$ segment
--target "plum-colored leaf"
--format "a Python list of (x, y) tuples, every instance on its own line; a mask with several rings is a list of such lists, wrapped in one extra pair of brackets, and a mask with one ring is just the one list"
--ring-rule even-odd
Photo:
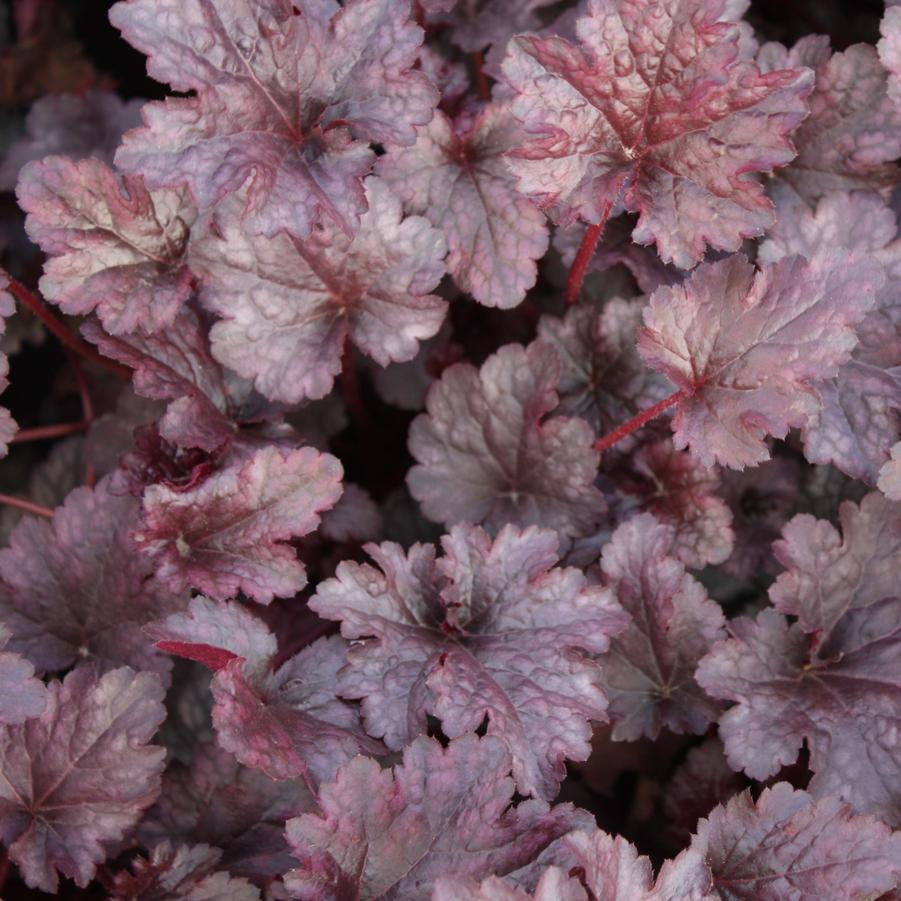
[(101, 675), (93, 664), (85, 664), (70, 672), (62, 683), (49, 683), (47, 705), (41, 716), (15, 726), (0, 726), (0, 830), (9, 855), (29, 887), (54, 894), (58, 887), (58, 872), (85, 888), (93, 876), (97, 865), (105, 860), (108, 847), (113, 846), (158, 797), (165, 750), (148, 744), (165, 716), (163, 687), (156, 675), (120, 668)]
[(503, 48), (514, 35), (535, 30), (541, 27), (540, 8), (554, 5), (555, 0), (459, 0), (448, 2), (440, 0), (427, 4), (433, 8), (426, 22), (439, 26), (449, 26), (451, 40), (464, 51), (471, 53), (492, 46)]
[[(776, 609), (765, 609), (754, 622), (743, 617), (728, 624), (733, 637), (716, 645), (700, 664), (695, 678), (712, 696), (737, 702), (719, 721), (730, 764), (759, 780), (775, 775), (781, 766), (793, 763), (806, 740), (813, 777), (808, 788), (816, 799), (832, 795), (847, 800), (858, 812), (875, 814), (891, 824), (901, 823), (901, 752), (893, 737), (900, 726), (898, 712), (901, 699), (901, 606), (897, 589), (897, 574), (901, 556), (901, 510), (879, 494), (870, 494), (859, 507), (847, 501), (840, 510), (843, 538), (829, 522), (803, 514), (791, 520), (775, 550), (788, 569), (769, 592)], [(777, 610), (797, 616), (791, 625)]]
[(139, 827), (142, 844), (151, 847), (159, 841), (169, 840), (218, 847), (222, 852), (221, 865), (237, 876), (278, 876), (293, 865), (284, 834), (285, 820), (313, 809), (313, 798), (302, 780), (274, 780), (260, 771), (241, 766), (233, 755), (212, 743), (199, 744), (190, 766), (175, 762), (164, 774), (160, 799), (146, 814)]
[(429, 122), (438, 96), (423, 73), (412, 71), (423, 33), (412, 21), (409, 0), (352, 0), (342, 7), (332, 0), (124, 0), (112, 7), (109, 18), (131, 44), (148, 55), (148, 74), (178, 91), (196, 91), (196, 96), (149, 104), (144, 109), (145, 127), (127, 133), (115, 160), (125, 171), (141, 173), (153, 188), (187, 183), (201, 209), (208, 209), (249, 181), (241, 221), (251, 234), (272, 236), (284, 229), (303, 239), (324, 219), (351, 234), (367, 206), (361, 181), (375, 159), (369, 141), (409, 145), (415, 141), (415, 127)]
[(781, 70), (787, 66), (808, 66), (816, 72), (816, 86), (808, 98), (810, 113), (791, 137), (799, 152), (791, 164), (776, 174), (780, 182), (810, 203), (833, 191), (861, 189), (872, 190), (888, 189), (899, 181), (895, 161), (901, 154), (901, 111), (887, 95), (887, 75), (872, 45), (856, 44), (842, 52), (831, 54), (828, 37), (811, 35), (800, 39), (790, 51), (780, 44), (766, 44), (761, 48), (758, 63), (764, 71)]
[(249, 460), (218, 470), (200, 484), (182, 492), (161, 484), (150, 485), (144, 493), (142, 527), (134, 534), (143, 554), (156, 565), (158, 577), (177, 590), (191, 586), (219, 599), (231, 597), (241, 591), (261, 603), (293, 595), (306, 584), (305, 569), (288, 541), (313, 531), (319, 524), (319, 513), (334, 506), (340, 496), (343, 470), (337, 459), (306, 447), (286, 454), (272, 445), (256, 451)]
[[(489, 879), (476, 886), (474, 880), (451, 877), (439, 881), (433, 901), (558, 901), (598, 899), (605, 901), (721, 901), (713, 888), (711, 873), (701, 854), (692, 850), (683, 851), (676, 859), (665, 861), (655, 881), (652, 864), (648, 858), (639, 854), (633, 845), (621, 837), (615, 837), (596, 829), (574, 831), (550, 845), (532, 865), (516, 873), (508, 880)], [(539, 873), (533, 894), (528, 894)]]
[(590, 587), (579, 570), (557, 568), (557, 536), (551, 531), (505, 527), (492, 542), (481, 528), (459, 525), (442, 540), (444, 557), (436, 561), (433, 547), (416, 544), (406, 554), (394, 543), (366, 547), (378, 567), (347, 562), (339, 565), (336, 577), (321, 583), (309, 606), (322, 617), (342, 621), (342, 634), (355, 642), (337, 688), (343, 696), (362, 700), (366, 729), (398, 751), (426, 728), (429, 713), (441, 720), (443, 732), (452, 738), (477, 729), (487, 719), (487, 733), (502, 739), (511, 756), (517, 786), (522, 793), (553, 799), (564, 774), (564, 759), (585, 760), (590, 752), (590, 720), (606, 721), (606, 699), (599, 686), (600, 668), (588, 656), (608, 649), (610, 636), (624, 627), (626, 618), (604, 589)]
[(153, 846), (146, 857), (137, 857), (131, 864), (131, 870), (118, 873), (113, 879), (109, 897), (110, 901), (231, 901), (260, 901), (260, 890), (245, 879), (232, 876), (224, 868), (221, 850), (205, 844), (174, 844), (167, 839)]
[(889, 499), (896, 501), (901, 501), (901, 440), (891, 448), (891, 458), (881, 468), (878, 481), (878, 487)]
[(680, 848), (686, 846), (697, 828), (698, 821), (719, 804), (724, 803), (747, 786), (747, 780), (729, 766), (722, 743), (716, 737), (710, 737), (699, 746), (692, 748), (667, 782), (662, 798), (661, 811), (667, 822), (666, 832)]
[(258, 390), (271, 399), (294, 403), (305, 398), (321, 398), (328, 394), (341, 367), (343, 350), (347, 339), (381, 365), (414, 358), (420, 342), (437, 333), (448, 305), (431, 293), (444, 273), (445, 240), (422, 216), (402, 217), (401, 202), (381, 179), (369, 178), (365, 184), (369, 207), (354, 238), (346, 236), (335, 226), (325, 225), (305, 242), (283, 234), (272, 238), (250, 236), (238, 214), (239, 200), (227, 200), (216, 220), (218, 228), (191, 246), (191, 266), (202, 279), (201, 300), (224, 318), (212, 328), (211, 337), (215, 357), (242, 375), (253, 380)]
[(213, 451), (234, 439), (237, 421), (241, 420), (241, 407), (249, 392), (249, 385), (236, 384), (213, 358), (210, 352), (208, 330), (198, 314), (188, 307), (183, 307), (172, 325), (150, 335), (111, 336), (96, 323), (86, 322), (81, 331), (104, 354), (133, 369), (134, 391), (145, 398), (171, 401), (159, 424), (159, 432), (164, 439), (181, 447)]
[(535, 283), (537, 275), (536, 261), (543, 257), (549, 244), (545, 216), (526, 198), (518, 193), (503, 156), (521, 139), (520, 130), (511, 115), (509, 102), (494, 102), (474, 115), (468, 110), (453, 120), (438, 110), (429, 125), (419, 129), (416, 145), (409, 148), (394, 148), (379, 160), (377, 171), (402, 199), (406, 210), (426, 216), (446, 236), (448, 249), (447, 269), (459, 287), (484, 305), (503, 308), (515, 307)]
[(724, 250), (737, 250), (743, 237), (758, 235), (772, 222), (772, 208), (758, 182), (746, 176), (788, 164), (795, 152), (787, 136), (806, 114), (804, 99), (813, 86), (813, 73), (799, 68), (764, 74), (740, 53), (740, 28), (734, 23), (718, 21), (724, 7), (720, 0), (680, 0), (663, 5), (655, 0), (590, 0), (586, 16), (576, 23), (578, 46), (561, 37), (520, 36), (511, 41), (502, 70), (516, 94), (513, 109), (531, 139), (512, 152), (509, 163), (522, 191), (563, 225), (577, 218), (596, 224), (618, 202), (641, 215), (632, 237), (641, 245), (655, 242), (663, 260), (688, 269), (700, 260), (707, 245)]
[(140, 124), (140, 111), (143, 101), (138, 99), (124, 101), (113, 92), (90, 88), (83, 94), (47, 94), (33, 104), (26, 118), (24, 135), (9, 148), (0, 166), (0, 189), (13, 191), (21, 169), (26, 163), (52, 155), (64, 155), (76, 160), (91, 157), (110, 164), (125, 131)]
[(140, 505), (133, 497), (112, 495), (108, 477), (92, 488), (80, 487), (70, 493), (51, 519), (25, 517), (13, 530), (7, 547), (0, 550), (0, 618), (9, 628), (12, 636), (7, 649), (22, 654), (44, 672), (60, 671), (84, 659), (95, 660), (101, 672), (126, 664), (137, 670), (153, 670), (167, 681), (171, 663), (165, 656), (155, 652), (142, 632), (142, 626), (187, 604), (187, 595), (173, 594), (153, 578), (154, 565), (136, 552), (127, 535), (137, 525)]
[(41, 714), (47, 703), (47, 689), (40, 680), (34, 677), (34, 665), (18, 653), (3, 650), (9, 642), (12, 633), (6, 625), (0, 624), (0, 724), (20, 724), (30, 718)]
[[(190, 659), (215, 658), (214, 651), (230, 653), (233, 657), (215, 671), (211, 684), (214, 703), (212, 717), (219, 744), (248, 767), (257, 768), (273, 779), (290, 780), (301, 778), (310, 786), (334, 777), (337, 768), (362, 751), (377, 753), (384, 747), (362, 734), (354, 708), (335, 697), (337, 673), (346, 663), (344, 643), (339, 637), (322, 638), (274, 669), (273, 664), (277, 649), (276, 639), (260, 619), (235, 602), (221, 603), (195, 596), (186, 615), (177, 614), (145, 628), (159, 645)], [(286, 788), (286, 796), (294, 793), (293, 783)]]
[(631, 507), (653, 514), (656, 518), (674, 529), (671, 553), (688, 567), (698, 569), (710, 564), (720, 564), (729, 558), (734, 546), (733, 515), (726, 502), (715, 493), (720, 481), (716, 468), (703, 466), (687, 452), (676, 451), (670, 438), (644, 444), (628, 458), (629, 477), (615, 476), (617, 488), (625, 497), (621, 505), (624, 515)]
[(382, 514), (377, 504), (366, 490), (353, 483), (345, 483), (342, 494), (335, 505), (323, 514), (320, 531), (323, 537), (336, 542), (355, 542), (376, 541), (382, 536), (383, 528)]
[(433, 880), (449, 871), (479, 879), (491, 874), (503, 875), (523, 866), (555, 839), (573, 828), (584, 827), (590, 818), (566, 804), (551, 808), (544, 802), (532, 799), (512, 806), (513, 780), (508, 777), (511, 761), (502, 743), (494, 737), (468, 735), (452, 740), (446, 749), (431, 738), (420, 737), (404, 749), (403, 764), (383, 771), (375, 760), (357, 758), (338, 771), (336, 782), (323, 785), (318, 796), (321, 815), (306, 814), (287, 822), (287, 836), (301, 865), (284, 878), (293, 898), (346, 898), (415, 901), (429, 897)]
[(590, 424), (597, 435), (605, 434), (644, 409), (663, 399), (670, 391), (667, 381), (643, 365), (634, 347), (644, 305), (641, 301), (613, 298), (600, 309), (589, 303), (571, 307), (562, 318), (545, 315), (538, 322), (538, 339), (556, 348), (562, 364), (561, 374), (556, 387), (560, 399), (553, 414), (580, 417)]
[[(0, 267), (0, 338), (6, 333), (6, 319), (14, 315), (16, 308), (15, 300), (12, 295), (7, 289), (9, 285), (9, 275)], [(18, 426), (6, 408), (0, 406), (0, 460), (8, 454), (8, 446), (18, 430)], [(9, 363), (5, 353), (0, 353), (0, 392), (4, 391), (8, 384)]]
[(643, 736), (656, 740), (663, 726), (674, 732), (703, 733), (720, 710), (694, 681), (694, 669), (713, 643), (724, 636), (724, 618), (719, 605), (709, 599), (705, 588), (686, 572), (683, 564), (671, 555), (675, 531), (649, 514), (638, 514), (617, 529), (603, 551), (601, 566), (605, 583), (632, 619), (624, 631), (613, 638), (608, 652), (600, 660), (615, 740), (633, 741)]
[(118, 175), (100, 160), (88, 159), (77, 162), (63, 156), (53, 156), (27, 164), (20, 174), (17, 190), (18, 205), (28, 214), (25, 225), (30, 238), (49, 256), (39, 285), (44, 297), (60, 306), (64, 312), (75, 315), (96, 312), (106, 329), (114, 334), (136, 331), (152, 332), (171, 324), (191, 291), (192, 276), (185, 263), (186, 247), (196, 212), (185, 192), (170, 190), (148, 191), (140, 177)]
[(794, 790), (788, 783), (782, 782), (764, 790), (755, 804), (748, 791), (715, 808), (699, 826), (690, 848), (702, 855), (712, 870), (718, 897), (725, 901), (803, 901), (839, 897), (848, 901), (866, 901), (892, 889), (901, 877), (901, 836), (871, 817), (854, 816), (849, 807), (833, 797), (814, 801), (808, 793)]
[(675, 446), (679, 449), (687, 447), (705, 466), (717, 463), (740, 469), (769, 459), (765, 436), (785, 437), (790, 426), (800, 426), (820, 410), (820, 400), (811, 382), (833, 377), (858, 342), (853, 327), (869, 312), (884, 281), (883, 266), (873, 259), (855, 257), (842, 250), (831, 250), (809, 262), (795, 255), (757, 270), (739, 253), (719, 262), (700, 266), (683, 285), (657, 289), (652, 297), (639, 338), (639, 351), (647, 364), (666, 375), (683, 393), (673, 420)]
[(812, 417), (803, 429), (805, 456), (812, 463), (831, 463), (849, 475), (875, 485), (880, 468), (889, 458), (891, 446), (901, 438), (901, 241), (896, 240), (897, 226), (895, 215), (879, 195), (861, 192), (836, 192), (822, 197), (814, 209), (781, 196), (777, 200), (778, 222), (760, 249), (760, 258), (770, 261), (798, 252), (811, 260), (821, 250), (836, 247), (873, 255), (885, 268), (888, 281), (878, 293), (876, 306), (857, 327), (859, 342), (850, 359), (840, 368), (836, 377), (817, 385), (823, 409)]
[(535, 342), (527, 348), (505, 345), (478, 369), (464, 362), (449, 367), (427, 393), (427, 411), (412, 422), (408, 445), (418, 464), (408, 472), (407, 484), (428, 518), (448, 526), (461, 521), (481, 523), (492, 533), (507, 523), (555, 528), (562, 536), (589, 534), (607, 510), (603, 496), (594, 486), (599, 456), (592, 448), (593, 436), (590, 426), (579, 418), (545, 417), (557, 404), (556, 388), (561, 376), (559, 355), (546, 344)]
[(880, 25), (881, 38), (877, 46), (878, 55), (881, 62), (888, 73), (887, 94), (897, 107), (901, 107), (901, 10), (896, 5), (886, 9)]

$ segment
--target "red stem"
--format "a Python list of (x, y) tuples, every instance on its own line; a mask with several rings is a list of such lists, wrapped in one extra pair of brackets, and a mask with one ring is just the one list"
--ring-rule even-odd
[(22, 443), (61, 437), (84, 431), (89, 427), (90, 423), (86, 421), (77, 422), (38, 427), (19, 430), (9, 443)]
[(593, 445), (594, 449), (600, 452), (607, 450), (621, 440), (684, 399), (685, 395), (683, 391), (677, 391), (651, 407), (640, 412), (634, 417), (600, 438)]
[(15, 279), (9, 276), (8, 288), (15, 298), (32, 312), (63, 345), (84, 357), (124, 377), (131, 378), (132, 370), (102, 355), (74, 334), (48, 309), (40, 298)]
[(484, 59), (482, 51), (476, 51), (471, 53), (471, 57), (475, 72), (478, 95), (481, 100), (490, 100), (491, 94), (491, 89), (489, 80), (484, 70)]
[(49, 518), (53, 517), (53, 510), (25, 499), (5, 494), (0, 494), (0, 503), (20, 509), (24, 511)]
[(612, 208), (612, 203), (608, 202), (602, 211), (601, 219), (597, 224), (588, 226), (586, 230), (581, 244), (569, 272), (564, 296), (567, 305), (573, 305), (577, 303), (589, 264), (605, 228)]

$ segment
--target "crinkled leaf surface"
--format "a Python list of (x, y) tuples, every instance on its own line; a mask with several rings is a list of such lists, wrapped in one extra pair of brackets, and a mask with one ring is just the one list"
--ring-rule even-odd
[(813, 463), (832, 463), (849, 475), (875, 485), (880, 468), (889, 458), (891, 446), (901, 438), (901, 241), (896, 240), (897, 226), (895, 215), (878, 194), (840, 191), (824, 196), (813, 209), (781, 194), (777, 200), (778, 222), (760, 249), (760, 258), (771, 261), (796, 252), (810, 259), (824, 248), (837, 247), (869, 254), (884, 265), (887, 277), (885, 286), (878, 292), (876, 306), (857, 327), (859, 342), (850, 359), (840, 368), (836, 377), (817, 385), (823, 409), (812, 417), (803, 430), (806, 458)]
[(804, 425), (821, 407), (811, 382), (834, 376), (858, 342), (853, 328), (874, 305), (876, 292), (885, 281), (881, 265), (873, 259), (851, 257), (846, 251), (832, 250), (809, 262), (798, 256), (786, 258), (756, 271), (744, 256), (736, 254), (721, 261), (700, 266), (684, 284), (656, 290), (645, 313), (645, 327), (639, 335), (639, 351), (647, 364), (666, 375), (684, 394), (673, 420), (675, 446), (688, 449), (706, 466), (717, 462), (738, 469), (769, 459), (765, 436), (785, 437), (789, 427)]
[(340, 496), (343, 470), (337, 459), (308, 447), (285, 453), (271, 445), (256, 451), (251, 458), (221, 469), (196, 486), (181, 492), (162, 484), (151, 485), (144, 493), (142, 526), (134, 535), (145, 557), (156, 565), (158, 577), (178, 591), (190, 585), (218, 599), (230, 598), (240, 591), (262, 603), (268, 603), (275, 597), (290, 597), (306, 584), (305, 570), (288, 540), (306, 535), (318, 526), (320, 512), (333, 506)]
[(240, 419), (241, 402), (249, 392), (245, 386), (235, 384), (211, 355), (208, 333), (200, 316), (188, 307), (184, 306), (171, 326), (150, 335), (111, 336), (96, 323), (86, 322), (81, 331), (104, 354), (133, 369), (134, 390), (140, 395), (151, 399), (172, 401), (159, 423), (159, 431), (163, 438), (181, 447), (213, 451), (234, 439), (236, 420)]
[(703, 466), (687, 452), (677, 451), (669, 438), (644, 444), (628, 458), (631, 478), (615, 477), (617, 487), (624, 495), (622, 506), (624, 512), (636, 506), (674, 529), (671, 553), (688, 567), (698, 569), (710, 564), (720, 564), (729, 558), (734, 546), (733, 515), (725, 501), (715, 493), (720, 481), (716, 468)]
[(453, 120), (439, 110), (429, 125), (419, 129), (416, 144), (409, 148), (393, 148), (379, 160), (377, 171), (402, 199), (406, 210), (426, 216), (446, 236), (448, 249), (447, 269), (459, 287), (484, 305), (505, 308), (516, 306), (535, 283), (537, 275), (536, 261), (543, 257), (548, 248), (548, 230), (543, 213), (518, 192), (503, 155), (522, 138), (517, 124), (511, 115), (509, 103), (500, 101), (489, 104), (476, 114), (466, 111)]
[(26, 118), (24, 135), (9, 148), (0, 164), (0, 189), (14, 190), (20, 169), (27, 163), (52, 155), (61, 154), (77, 160), (90, 157), (110, 163), (125, 131), (140, 124), (140, 111), (143, 101), (139, 99), (124, 101), (109, 90), (89, 89), (82, 94), (46, 94), (33, 104)]
[[(702, 856), (693, 850), (684, 851), (675, 859), (664, 863), (655, 882), (652, 864), (647, 857), (639, 855), (634, 845), (619, 836), (615, 837), (599, 830), (576, 830), (556, 841), (530, 866), (514, 874), (510, 880), (488, 879), (477, 886), (473, 880), (452, 877), (439, 881), (433, 901), (531, 901), (587, 901), (592, 898), (607, 901), (720, 901), (713, 887), (711, 874)], [(514, 883), (525, 887), (516, 889)], [(534, 895), (527, 892), (534, 887)]]
[(440, 232), (419, 215), (403, 218), (401, 204), (382, 180), (370, 177), (365, 184), (369, 207), (354, 238), (344, 235), (336, 226), (325, 225), (305, 242), (286, 235), (269, 238), (249, 235), (239, 215), (239, 200), (225, 202), (215, 230), (191, 247), (191, 266), (202, 279), (201, 301), (224, 318), (210, 332), (215, 357), (242, 375), (253, 380), (257, 389), (270, 399), (294, 403), (305, 398), (322, 398), (331, 390), (334, 378), (341, 370), (342, 355), (347, 339), (381, 365), (414, 358), (420, 342), (436, 334), (444, 318), (447, 304), (431, 293), (444, 273), (445, 242)]
[(724, 618), (719, 605), (709, 599), (702, 585), (685, 572), (684, 565), (671, 555), (675, 531), (649, 514), (638, 514), (617, 529), (603, 551), (601, 566), (606, 584), (632, 619), (626, 629), (612, 640), (610, 649), (600, 660), (613, 728), (613, 740), (637, 740), (641, 735), (655, 740), (664, 726), (674, 732), (703, 733), (711, 720), (715, 720), (720, 710), (694, 681), (694, 669), (713, 643), (724, 636)]
[[(9, 285), (9, 275), (0, 267), (0, 338), (6, 333), (6, 319), (14, 315), (16, 308), (15, 300), (12, 295), (7, 289)], [(18, 431), (18, 426), (12, 417), (8, 409), (0, 406), (0, 460), (7, 455), (9, 443)], [(0, 393), (8, 386), (9, 363), (5, 354), (0, 353)]]
[(806, 114), (804, 98), (813, 86), (813, 73), (799, 68), (762, 75), (753, 63), (740, 57), (740, 27), (718, 20), (723, 10), (720, 0), (590, 0), (587, 15), (576, 23), (578, 46), (560, 37), (520, 36), (511, 41), (503, 70), (516, 95), (512, 109), (531, 138), (509, 158), (521, 190), (564, 225), (577, 217), (595, 224), (618, 202), (641, 216), (632, 237), (639, 243), (655, 243), (663, 260), (688, 269), (700, 260), (707, 245), (723, 250), (737, 250), (743, 237), (760, 234), (772, 221), (771, 205), (749, 172), (766, 172), (790, 162), (795, 152), (787, 136)]
[(778, 180), (809, 202), (813, 202), (831, 191), (861, 189), (874, 190), (887, 189), (899, 182), (895, 161), (901, 154), (901, 111), (887, 94), (887, 74), (880, 62), (875, 48), (866, 44), (856, 44), (842, 52), (831, 54), (828, 37), (812, 35), (800, 39), (790, 51), (780, 44), (766, 44), (761, 48), (758, 63), (764, 71), (781, 70), (787, 66), (808, 66), (816, 72), (816, 87), (808, 98), (810, 113), (791, 137), (799, 152), (792, 164), (778, 172)]
[(796, 759), (804, 741), (808, 745), (813, 776), (808, 789), (816, 799), (832, 795), (847, 800), (858, 813), (873, 813), (892, 825), (901, 822), (901, 751), (896, 740), (901, 696), (901, 604), (896, 576), (901, 558), (901, 509), (878, 494), (870, 494), (859, 507), (848, 501), (840, 509), (842, 535), (828, 522), (802, 513), (789, 523), (775, 551), (787, 569), (771, 588), (770, 596), (777, 610), (798, 617), (792, 625), (776, 610), (765, 609), (755, 621), (743, 618), (730, 622), (731, 638), (716, 645), (698, 667), (697, 680), (712, 696), (737, 702), (720, 718), (720, 732), (731, 764), (756, 779), (765, 779)]
[(412, 21), (410, 3), (403, 0), (354, 0), (341, 7), (333, 0), (124, 0), (112, 7), (109, 18), (131, 44), (148, 55), (148, 74), (178, 91), (196, 91), (196, 96), (146, 105), (144, 111), (145, 127), (128, 133), (115, 161), (127, 171), (141, 173), (154, 188), (186, 182), (202, 210), (212, 206), (250, 180), (242, 219), (249, 233), (271, 236), (283, 230), (305, 238), (324, 218), (350, 234), (367, 206), (361, 181), (375, 158), (368, 141), (413, 144), (416, 126), (428, 123), (438, 97), (424, 74), (412, 71), (423, 33)]
[(213, 846), (222, 850), (221, 865), (237, 875), (279, 875), (293, 865), (283, 833), (286, 820), (314, 808), (312, 797), (302, 780), (274, 780), (261, 771), (242, 766), (232, 754), (211, 743), (198, 744), (190, 766), (175, 762), (164, 774), (160, 799), (148, 812), (139, 827), (142, 844), (152, 847), (159, 841), (169, 840)]
[(301, 865), (284, 878), (292, 897), (303, 899), (348, 898), (411, 901), (429, 897), (433, 880), (450, 871), (480, 879), (489, 874), (503, 875), (526, 864), (549, 843), (572, 828), (585, 827), (589, 817), (564, 804), (550, 809), (544, 801), (530, 800), (512, 806), (513, 782), (508, 775), (512, 763), (503, 744), (496, 738), (467, 735), (453, 740), (445, 749), (433, 739), (421, 737), (405, 747), (402, 764), (382, 771), (377, 762), (360, 757), (339, 770), (336, 781), (322, 786), (318, 797), (321, 815), (307, 814), (289, 821), (286, 834)]
[(108, 477), (94, 488), (80, 487), (73, 490), (51, 520), (26, 516), (13, 530), (7, 547), (0, 550), (0, 618), (13, 633), (7, 649), (25, 655), (40, 671), (57, 672), (87, 658), (97, 662), (100, 672), (126, 664), (137, 670), (153, 670), (167, 679), (171, 665), (165, 656), (155, 652), (141, 630), (143, 625), (187, 604), (187, 595), (174, 593), (153, 578), (154, 564), (137, 553), (128, 532), (137, 525), (140, 503), (132, 497), (113, 495)]
[(122, 872), (114, 876), (110, 901), (223, 901), (257, 901), (261, 898), (260, 891), (243, 878), (235, 878), (223, 869), (219, 869), (222, 853), (219, 849), (203, 844), (194, 845), (175, 844), (167, 840), (152, 846), (147, 857), (138, 857), (131, 864), (131, 872)]
[(48, 687), (48, 703), (42, 715), (17, 726), (0, 726), (0, 833), (14, 863), (29, 887), (55, 894), (60, 872), (84, 888), (93, 877), (96, 865), (106, 860), (106, 848), (119, 840), (158, 796), (165, 751), (148, 743), (165, 717), (162, 685), (157, 675), (120, 668), (101, 676), (95, 665), (85, 664), (71, 671), (62, 683), (52, 681)]
[[(665, 379), (645, 367), (636, 352), (635, 343), (644, 305), (641, 301), (613, 298), (599, 309), (589, 302), (569, 308), (562, 318), (546, 315), (538, 322), (538, 339), (556, 348), (562, 364), (557, 387), (559, 402), (554, 410), (555, 415), (576, 416), (586, 420), (598, 435), (604, 434), (665, 397), (672, 390)], [(629, 443), (619, 446), (629, 449)]]
[(423, 4), (431, 13), (431, 8), (438, 7), (428, 18), (429, 23), (450, 26), (451, 40), (467, 53), (482, 50), (490, 45), (504, 47), (514, 35), (535, 30), (540, 27), (541, 21), (538, 12), (542, 7), (554, 5), (554, 0), (455, 0), (433, 0)]
[(444, 733), (452, 738), (477, 729), (487, 717), (487, 733), (499, 737), (509, 750), (518, 789), (523, 793), (553, 799), (564, 774), (564, 759), (587, 760), (591, 732), (589, 720), (606, 720), (606, 699), (599, 685), (600, 669), (587, 655), (606, 650), (610, 636), (625, 626), (624, 614), (603, 589), (590, 587), (579, 570), (557, 568), (557, 536), (551, 531), (505, 527), (492, 542), (480, 527), (460, 525), (442, 540), (444, 556), (436, 561), (432, 546), (415, 544), (407, 554), (393, 542), (366, 548), (379, 567), (346, 562), (339, 565), (336, 577), (321, 584), (309, 606), (323, 617), (342, 621), (342, 635), (357, 642), (348, 652), (348, 666), (339, 679), (339, 694), (362, 701), (366, 729), (397, 751), (427, 728), (427, 714), (440, 718)]
[(853, 816), (849, 807), (833, 797), (815, 802), (807, 792), (794, 790), (788, 783), (781, 782), (764, 790), (755, 804), (748, 791), (715, 808), (705, 820), (701, 820), (691, 846), (694, 851), (702, 854), (713, 872), (715, 886), (722, 901), (804, 901), (837, 897), (854, 901), (875, 898), (894, 887), (901, 876), (901, 836), (873, 818)]
[(152, 332), (171, 323), (191, 291), (192, 276), (185, 263), (185, 250), (196, 212), (185, 192), (170, 190), (148, 191), (140, 177), (118, 175), (96, 158), (75, 161), (63, 156), (51, 156), (24, 166), (17, 185), (18, 204), (27, 213), (26, 228), (30, 238), (48, 255), (40, 285), (43, 296), (59, 305), (64, 312), (77, 315), (96, 311), (105, 328), (113, 334), (136, 331)]
[(428, 518), (449, 525), (462, 521), (481, 523), (492, 533), (507, 523), (555, 528), (562, 536), (589, 534), (606, 511), (603, 495), (593, 486), (599, 457), (592, 447), (592, 430), (582, 419), (563, 417), (544, 418), (556, 405), (561, 366), (558, 354), (548, 345), (538, 342), (526, 347), (505, 345), (478, 369), (464, 362), (448, 368), (427, 393), (426, 413), (413, 420), (408, 445), (418, 464), (407, 473), (408, 487)]
[(0, 724), (19, 724), (32, 717), (40, 715), (47, 703), (47, 691), (43, 683), (34, 677), (34, 665), (19, 654), (10, 651), (2, 650), (9, 642), (11, 632), (7, 626), (0, 624)]
[[(204, 663), (214, 671), (211, 687), (214, 702), (212, 717), (220, 745), (248, 767), (258, 768), (273, 779), (293, 780), (299, 777), (312, 786), (334, 777), (337, 768), (360, 752), (378, 753), (384, 750), (380, 743), (367, 739), (358, 725), (358, 712), (335, 696), (337, 674), (346, 662), (344, 643), (340, 638), (320, 639), (273, 670), (273, 660), (277, 650), (276, 639), (263, 622), (236, 602), (218, 603), (202, 597), (195, 597), (187, 615), (176, 615), (146, 628), (162, 650)], [(293, 784), (285, 788), (286, 799), (294, 795)]]

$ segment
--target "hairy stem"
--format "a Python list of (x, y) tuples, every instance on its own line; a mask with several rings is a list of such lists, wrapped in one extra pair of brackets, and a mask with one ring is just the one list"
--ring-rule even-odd
[(565, 292), (565, 301), (567, 305), (577, 304), (588, 266), (608, 221), (612, 207), (612, 203), (608, 202), (603, 209), (600, 221), (594, 225), (589, 225), (586, 230), (581, 244), (569, 272)]
[(87, 421), (81, 421), (19, 430), (11, 440), (11, 444), (50, 439), (56, 438), (78, 433), (87, 430), (91, 422)]
[(49, 518), (53, 517), (53, 510), (25, 499), (5, 494), (0, 494), (0, 504), (3, 504), (20, 509), (24, 511)]
[(16, 279), (9, 277), (8, 289), (19, 302), (28, 308), (63, 345), (80, 355), (126, 378), (130, 378), (132, 373), (130, 369), (102, 355), (72, 332), (48, 309), (42, 299), (28, 289)]
[(479, 98), (483, 100), (490, 100), (491, 94), (491, 89), (489, 80), (484, 70), (484, 59), (482, 51), (473, 51), (471, 55), (476, 78), (476, 82)]
[(624, 438), (637, 430), (682, 400), (685, 396), (684, 391), (677, 391), (651, 407), (642, 411), (635, 416), (612, 431), (598, 439), (593, 446), (595, 450), (602, 452), (608, 449)]

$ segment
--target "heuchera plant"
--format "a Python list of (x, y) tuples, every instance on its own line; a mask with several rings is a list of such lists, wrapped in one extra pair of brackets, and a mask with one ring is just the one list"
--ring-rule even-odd
[(891, 901), (901, 898), (901, 232), (901, 4), (890, 2), (692, 0), (122, 0), (106, 5), (13, 0), (0, 4), (0, 257), (0, 897), (128, 901)]

